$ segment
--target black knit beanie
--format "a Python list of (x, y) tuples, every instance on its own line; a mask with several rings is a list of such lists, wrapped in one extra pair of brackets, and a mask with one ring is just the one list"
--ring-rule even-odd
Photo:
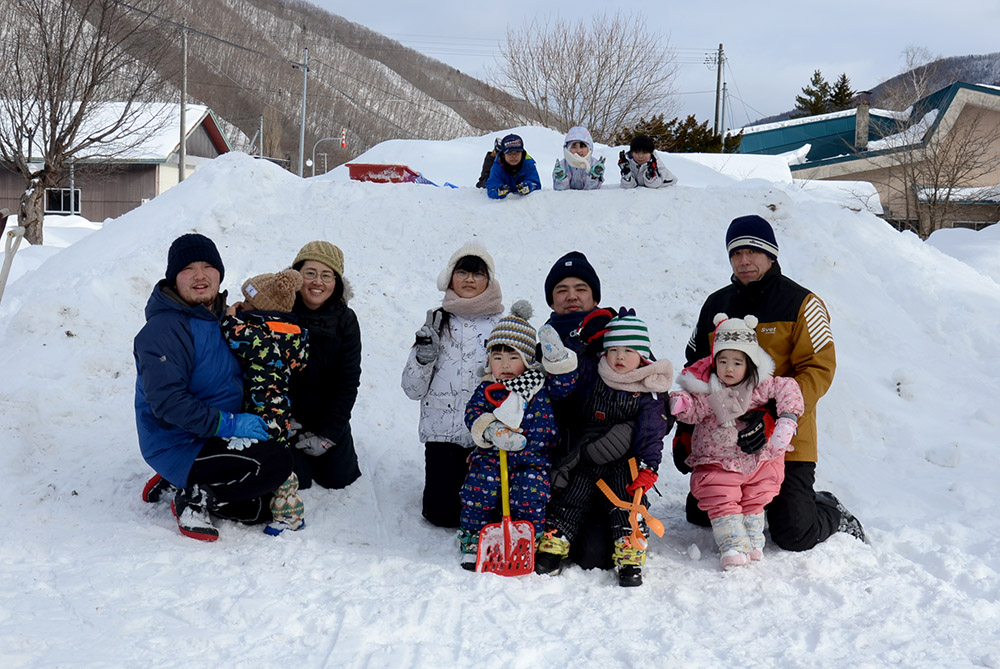
[(165, 277), (168, 284), (175, 285), (177, 275), (188, 265), (194, 262), (205, 262), (219, 271), (221, 282), (224, 278), (224, 266), (220, 255), (213, 241), (203, 235), (195, 233), (190, 233), (181, 236), (174, 240), (169, 249), (167, 266)]
[(565, 279), (571, 277), (578, 278), (588, 284), (592, 291), (595, 303), (599, 303), (601, 295), (600, 279), (584, 254), (578, 251), (572, 251), (559, 258), (549, 271), (544, 284), (546, 300), (546, 304), (551, 306), (553, 302), (553, 292), (556, 285)]

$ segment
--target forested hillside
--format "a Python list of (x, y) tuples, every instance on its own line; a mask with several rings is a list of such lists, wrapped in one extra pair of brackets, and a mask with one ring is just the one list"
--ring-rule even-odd
[[(161, 11), (171, 20), (188, 26), (188, 99), (210, 106), (217, 115), (251, 137), (258, 133), (263, 118), (264, 154), (289, 160), (294, 168), (297, 162), (303, 81), (301, 65), (308, 47), (309, 67), (307, 90), (305, 147), (308, 158), (317, 139), (340, 136), (342, 127), (347, 129), (348, 149), (342, 150), (337, 140), (320, 144), (329, 169), (389, 138), (445, 139), (482, 133), (519, 121), (511, 111), (515, 105), (509, 96), (447, 65), (423, 55), (381, 35), (300, 0), (229, 0), (207, 3), (200, 0), (166, 0)], [(164, 74), (177, 88), (181, 87), (178, 62), (165, 63)], [(176, 30), (179, 62), (181, 38), (179, 26)], [(324, 162), (318, 159), (317, 173), (323, 171)]]

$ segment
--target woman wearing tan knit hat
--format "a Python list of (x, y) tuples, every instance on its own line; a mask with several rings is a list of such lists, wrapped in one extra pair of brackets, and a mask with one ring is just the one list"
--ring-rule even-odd
[(344, 255), (340, 248), (326, 241), (312, 241), (303, 246), (292, 263), (292, 268), (299, 271), (303, 280), (293, 307), (298, 323), (309, 332), (310, 365), (292, 376), (291, 393), (293, 419), (302, 425), (294, 440), (295, 471), (300, 478), (300, 488), (308, 488), (313, 481), (326, 488), (344, 488), (361, 476), (350, 425), (351, 412), (356, 401), (361, 372), (361, 333), (356, 314), (347, 306), (351, 295), (350, 285), (344, 278)]

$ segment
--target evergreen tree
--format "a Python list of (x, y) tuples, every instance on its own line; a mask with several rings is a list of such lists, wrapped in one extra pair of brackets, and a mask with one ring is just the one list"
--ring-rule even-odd
[(628, 144), (636, 134), (645, 134), (652, 138), (655, 147), (659, 150), (674, 153), (696, 152), (705, 153), (737, 153), (743, 134), (726, 137), (724, 142), (722, 136), (712, 131), (708, 126), (708, 121), (699, 124), (693, 114), (682, 120), (678, 117), (667, 121), (662, 114), (647, 120), (643, 118), (634, 126), (619, 129), (612, 138), (611, 144)]
[(793, 118), (803, 117), (828, 113), (832, 90), (830, 84), (825, 80), (820, 70), (816, 70), (810, 80), (810, 84), (802, 89), (802, 94), (795, 97), (795, 107), (792, 114)]
[(854, 106), (853, 102), (857, 92), (851, 89), (850, 82), (846, 73), (842, 73), (832, 88), (829, 100), (829, 111), (839, 111), (849, 109)]

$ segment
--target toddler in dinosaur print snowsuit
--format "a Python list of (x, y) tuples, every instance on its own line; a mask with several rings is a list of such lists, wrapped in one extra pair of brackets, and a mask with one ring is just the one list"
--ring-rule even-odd
[[(266, 423), (270, 440), (278, 448), (289, 448), (288, 441), (292, 427), (289, 393), (291, 372), (304, 366), (308, 357), (308, 333), (297, 325), (291, 313), (297, 291), (302, 284), (302, 278), (296, 270), (285, 270), (276, 274), (264, 274), (247, 279), (242, 288), (244, 299), (241, 311), (236, 304), (228, 309), (221, 323), (223, 334), (234, 353), (242, 362), (244, 381), (244, 410), (262, 417)], [(294, 472), (275, 492), (270, 504), (273, 520), (264, 529), (266, 534), (277, 535), (286, 530), (298, 530), (304, 527), (304, 505), (298, 493), (298, 477)], [(243, 446), (233, 439), (229, 447), (238, 450)]]

